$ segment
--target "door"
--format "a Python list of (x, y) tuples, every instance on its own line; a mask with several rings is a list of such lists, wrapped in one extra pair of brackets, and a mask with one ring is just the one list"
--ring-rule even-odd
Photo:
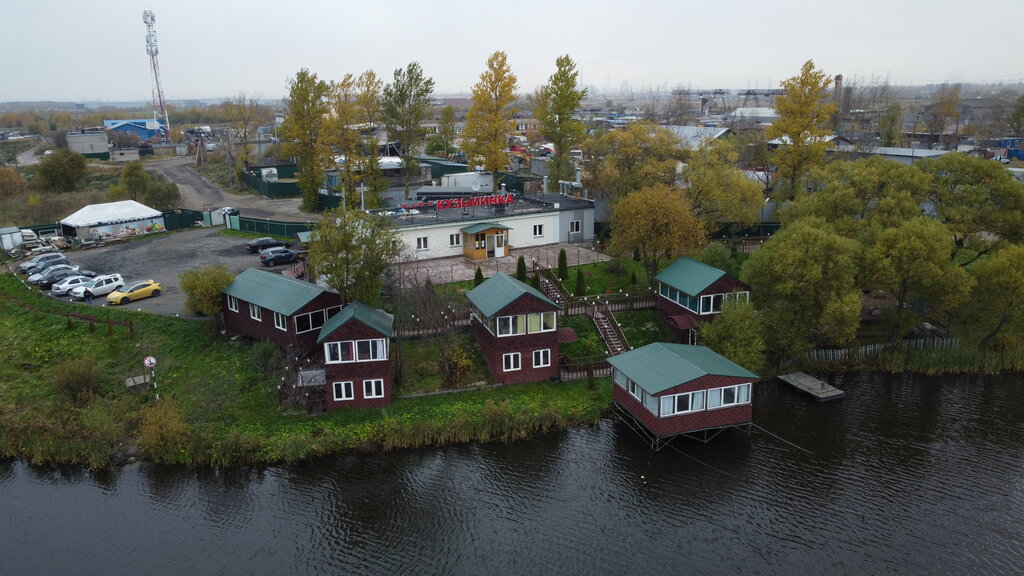
[(494, 257), (505, 257), (505, 235), (502, 231), (502, 233), (495, 234), (494, 239), (495, 246), (494, 253)]
[(486, 235), (486, 258), (493, 258), (495, 255), (495, 235)]

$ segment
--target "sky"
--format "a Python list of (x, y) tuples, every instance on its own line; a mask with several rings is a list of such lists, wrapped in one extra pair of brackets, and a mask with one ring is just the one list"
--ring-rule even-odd
[(556, 58), (567, 53), (577, 64), (581, 84), (600, 94), (617, 93), (626, 88), (636, 93), (682, 88), (711, 89), (777, 88), (780, 81), (796, 75), (809, 58), (828, 75), (843, 74), (846, 81), (864, 84), (887, 80), (893, 85), (1024, 82), (1024, 60), (1018, 56), (1024, 2), (975, 3), (958, 0), (777, 0), (688, 1), (684, 0), (409, 1), (293, 0), (289, 2), (221, 0), (129, 1), (14, 0), (4, 7), (0, 39), (0, 102), (50, 100), (94, 103), (149, 100), (153, 90), (143, 10), (154, 11), (161, 82), (166, 99), (221, 99), (241, 94), (262, 99), (279, 99), (288, 93), (288, 80), (304, 67), (327, 81), (372, 69), (387, 83), (396, 69), (416, 60), (434, 81), (437, 95), (467, 94), (478, 79), (491, 52), (505, 51), (522, 93), (530, 93), (554, 72)]

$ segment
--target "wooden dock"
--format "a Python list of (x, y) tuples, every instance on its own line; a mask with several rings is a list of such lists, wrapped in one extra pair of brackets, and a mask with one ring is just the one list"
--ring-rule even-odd
[(789, 384), (799, 390), (813, 396), (817, 401), (821, 402), (839, 399), (845, 396), (845, 392), (832, 386), (825, 382), (802, 372), (797, 372), (778, 376), (779, 379)]

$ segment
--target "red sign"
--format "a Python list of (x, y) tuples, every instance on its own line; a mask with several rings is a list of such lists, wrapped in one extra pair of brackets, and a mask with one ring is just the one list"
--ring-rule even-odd
[(451, 199), (438, 200), (436, 203), (436, 209), (462, 208), (482, 206), (501, 205), (514, 203), (515, 199), (515, 194), (496, 194), (496, 195)]

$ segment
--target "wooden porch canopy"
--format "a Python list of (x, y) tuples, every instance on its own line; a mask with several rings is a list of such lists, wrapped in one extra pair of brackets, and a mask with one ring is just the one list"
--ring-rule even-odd
[(462, 236), (463, 253), (465, 257), (475, 261), (493, 257), (506, 255), (509, 248), (505, 231), (512, 228), (493, 222), (481, 222), (460, 229)]

